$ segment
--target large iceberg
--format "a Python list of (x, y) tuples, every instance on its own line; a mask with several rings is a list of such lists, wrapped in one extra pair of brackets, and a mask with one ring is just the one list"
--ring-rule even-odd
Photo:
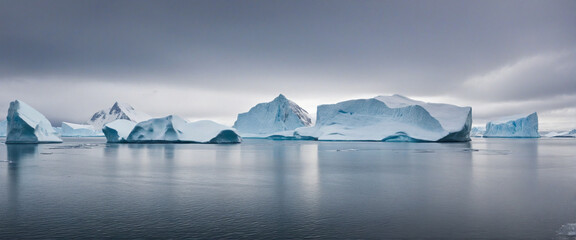
[(7, 133), (7, 120), (4, 120), (0, 121), (0, 137), (5, 137)]
[(104, 136), (103, 132), (100, 130), (94, 129), (96, 128), (92, 125), (82, 124), (77, 124), (66, 122), (62, 122), (61, 129), (61, 136), (64, 137), (99, 137)]
[(11, 103), (8, 111), (7, 122), (7, 134), (6, 143), (59, 143), (63, 141), (59, 137), (47, 118), (39, 112), (22, 101), (16, 100)]
[(446, 104), (428, 103), (417, 101), (398, 95), (391, 96), (380, 96), (370, 99), (351, 100), (334, 104), (320, 105), (317, 109), (317, 118), (315, 126), (295, 129), (295, 137), (305, 139), (360, 141), (433, 141), (450, 142), (469, 141), (472, 118), (471, 107), (462, 107)]
[(148, 114), (135, 110), (132, 106), (116, 102), (111, 108), (99, 111), (95, 113), (87, 123), (94, 126), (95, 129), (102, 129), (104, 125), (119, 119), (122, 119), (138, 123), (138, 122), (145, 121), (151, 118)]
[(107, 140), (107, 142), (112, 143), (126, 142), (129, 135), (132, 130), (136, 125), (136, 123), (128, 120), (123, 119), (119, 119), (109, 123), (105, 124), (102, 130)]
[(295, 103), (287, 99), (284, 95), (281, 94), (270, 102), (258, 104), (250, 109), (248, 112), (239, 114), (237, 119), (233, 126), (242, 137), (257, 138), (293, 137), (295, 128), (310, 126), (311, 122), (308, 112), (303, 109)]
[(156, 118), (141, 122), (132, 126), (125, 120), (119, 120), (106, 124), (103, 130), (107, 138), (108, 142), (147, 143), (216, 143), (220, 144), (225, 143), (240, 143), (242, 139), (234, 129), (225, 126), (208, 120), (193, 122), (189, 122), (175, 115), (171, 115), (163, 118)]
[(536, 138), (540, 137), (538, 130), (538, 117), (536, 111), (535, 113), (505, 117), (499, 120), (495, 121), (488, 122), (486, 125), (486, 131), (483, 136), (485, 137), (508, 138)]

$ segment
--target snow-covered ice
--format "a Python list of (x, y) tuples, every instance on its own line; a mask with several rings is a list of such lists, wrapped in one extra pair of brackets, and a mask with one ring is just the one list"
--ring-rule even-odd
[(127, 120), (138, 123), (138, 122), (145, 121), (151, 118), (148, 114), (135, 110), (132, 106), (122, 103), (116, 102), (111, 108), (99, 111), (95, 113), (92, 117), (87, 123), (94, 126), (95, 129), (102, 129), (105, 124), (112, 122), (116, 120), (121, 119)]
[(556, 132), (550, 132), (545, 134), (544, 137), (550, 137), (567, 138), (576, 138), (576, 129), (574, 129), (570, 131)]
[(83, 124), (78, 124), (66, 122), (62, 122), (61, 129), (61, 136), (66, 137), (87, 137), (104, 136), (103, 132), (100, 130), (96, 130), (94, 126), (93, 125)]
[(538, 116), (536, 112), (530, 114), (516, 115), (507, 117), (494, 121), (488, 122), (486, 125), (486, 132), (484, 133), (484, 137), (517, 138), (537, 138), (541, 136), (538, 132)]
[(123, 119), (119, 119), (109, 123), (105, 124), (102, 130), (107, 140), (107, 142), (112, 143), (125, 142), (133, 128), (136, 126), (136, 123), (128, 120)]
[(8, 112), (7, 121), (7, 134), (6, 143), (58, 143), (63, 141), (58, 137), (56, 132), (46, 117), (32, 107), (21, 101), (17, 100), (11, 102)]
[(381, 96), (369, 99), (361, 99), (345, 101), (335, 104), (320, 105), (317, 109), (316, 126), (299, 128), (295, 132), (295, 137), (304, 139), (362, 141), (469, 141), (472, 118), (471, 107), (460, 107), (447, 104), (427, 103), (410, 99), (399, 95)]
[(311, 122), (308, 112), (303, 109), (295, 103), (286, 98), (284, 95), (281, 94), (270, 102), (264, 103), (260, 103), (250, 109), (248, 112), (239, 114), (237, 119), (233, 127), (235, 128), (242, 137), (254, 138), (283, 137), (289, 138), (293, 137), (295, 128), (310, 126)]
[(108, 142), (149, 143), (241, 143), (241, 138), (234, 129), (214, 122), (206, 120), (194, 122), (189, 122), (176, 115), (170, 115), (163, 118), (155, 118), (135, 124), (126, 120), (118, 120), (105, 125), (103, 130), (107, 138)]

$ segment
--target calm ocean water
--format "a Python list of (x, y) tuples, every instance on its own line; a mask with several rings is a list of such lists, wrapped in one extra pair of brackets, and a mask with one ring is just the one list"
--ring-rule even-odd
[(576, 222), (576, 139), (474, 139), (469, 143), (403, 143), (246, 140), (238, 145), (161, 144), (106, 144), (103, 138), (69, 138), (62, 144), (24, 145), (0, 145), (0, 239), (57, 238), (152, 238), (253, 239), (312, 238), (333, 239), (350, 238), (373, 239), (557, 239), (556, 232), (563, 224)]

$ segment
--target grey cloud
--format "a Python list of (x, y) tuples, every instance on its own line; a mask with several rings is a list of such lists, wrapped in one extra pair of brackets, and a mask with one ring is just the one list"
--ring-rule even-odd
[[(160, 105), (172, 106), (168, 100), (157, 99), (158, 103), (139, 96), (159, 88), (150, 86), (158, 84), (167, 89), (196, 89), (213, 93), (214, 102), (203, 107), (193, 105), (189, 110), (163, 107), (191, 117), (235, 115), (249, 107), (247, 102), (223, 107), (217, 99), (250, 97), (255, 102), (266, 101), (280, 92), (304, 99), (331, 99), (358, 95), (399, 93), (411, 96), (447, 96), (468, 99), (481, 105), (499, 101), (522, 101), (535, 99), (547, 101), (556, 96), (574, 93), (574, 54), (539, 62), (536, 67), (523, 70), (500, 85), (491, 83), (474, 90), (465, 82), (475, 77), (480, 78), (505, 67), (522, 63), (523, 59), (576, 49), (576, 1), (560, 1), (295, 1), (113, 1), (109, 0), (89, 1), (5, 1), (0, 1), (0, 92), (4, 99), (25, 97), (41, 104), (48, 101), (71, 104), (67, 99), (77, 99), (88, 109), (99, 109), (116, 100), (126, 98), (133, 105), (147, 106), (149, 111), (162, 113)], [(58, 118), (84, 119), (88, 111), (77, 108), (76, 112), (50, 109), (48, 114)], [(40, 83), (68, 86), (68, 89), (54, 88), (55, 97), (39, 88)], [(128, 89), (120, 91), (97, 87), (102, 83), (120, 83)], [(557, 69), (557, 64), (567, 67), (563, 70)], [(94, 92), (82, 89), (91, 86)], [(194, 102), (198, 98), (186, 98)]]

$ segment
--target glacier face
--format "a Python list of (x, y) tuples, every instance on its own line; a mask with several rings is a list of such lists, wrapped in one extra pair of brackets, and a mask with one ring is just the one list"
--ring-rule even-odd
[(459, 107), (452, 105), (419, 102), (399, 95), (393, 96), (380, 96), (370, 99), (361, 99), (345, 101), (335, 104), (320, 105), (317, 109), (317, 116), (316, 125), (312, 127), (297, 128), (294, 134), (296, 138), (321, 140), (372, 141), (468, 141), (472, 122), (471, 107)]
[(5, 137), (7, 133), (7, 120), (4, 120), (0, 121), (0, 137)]
[(39, 112), (22, 101), (16, 100), (11, 103), (8, 111), (7, 122), (7, 132), (6, 143), (58, 143), (63, 141), (58, 137), (56, 132), (46, 117)]
[(148, 143), (215, 143), (219, 144), (228, 143), (240, 143), (242, 139), (234, 129), (225, 126), (208, 120), (193, 122), (189, 122), (176, 115), (171, 115), (163, 118), (154, 118), (136, 124), (126, 120), (119, 120), (106, 124), (103, 130), (107, 138), (108, 142)]
[(245, 113), (238, 114), (237, 120), (234, 124), (233, 128), (237, 129), (241, 136), (245, 137), (264, 138), (272, 136), (293, 136), (293, 130), (300, 127), (311, 126), (311, 121), (308, 112), (303, 109), (295, 103), (287, 99), (284, 95), (281, 94), (270, 102), (258, 104)]
[(95, 129), (102, 129), (105, 124), (112, 122), (116, 120), (121, 119), (127, 120), (138, 123), (138, 122), (145, 121), (151, 118), (148, 114), (135, 110), (132, 106), (116, 102), (111, 108), (99, 111), (95, 113), (87, 123), (94, 126)]
[(106, 124), (103, 126), (102, 131), (106, 138), (108, 143), (116, 143), (125, 142), (133, 128), (136, 126), (136, 123), (128, 120), (123, 119), (119, 119)]
[(526, 115), (518, 115), (506, 117), (496, 121), (491, 121), (486, 124), (486, 132), (484, 133), (484, 137), (509, 138), (536, 138), (540, 137), (538, 130), (538, 117), (536, 112)]
[(61, 129), (61, 133), (60, 133), (62, 137), (93, 137), (104, 136), (103, 132), (100, 130), (96, 130), (94, 126), (93, 125), (77, 124), (66, 122), (62, 122)]

